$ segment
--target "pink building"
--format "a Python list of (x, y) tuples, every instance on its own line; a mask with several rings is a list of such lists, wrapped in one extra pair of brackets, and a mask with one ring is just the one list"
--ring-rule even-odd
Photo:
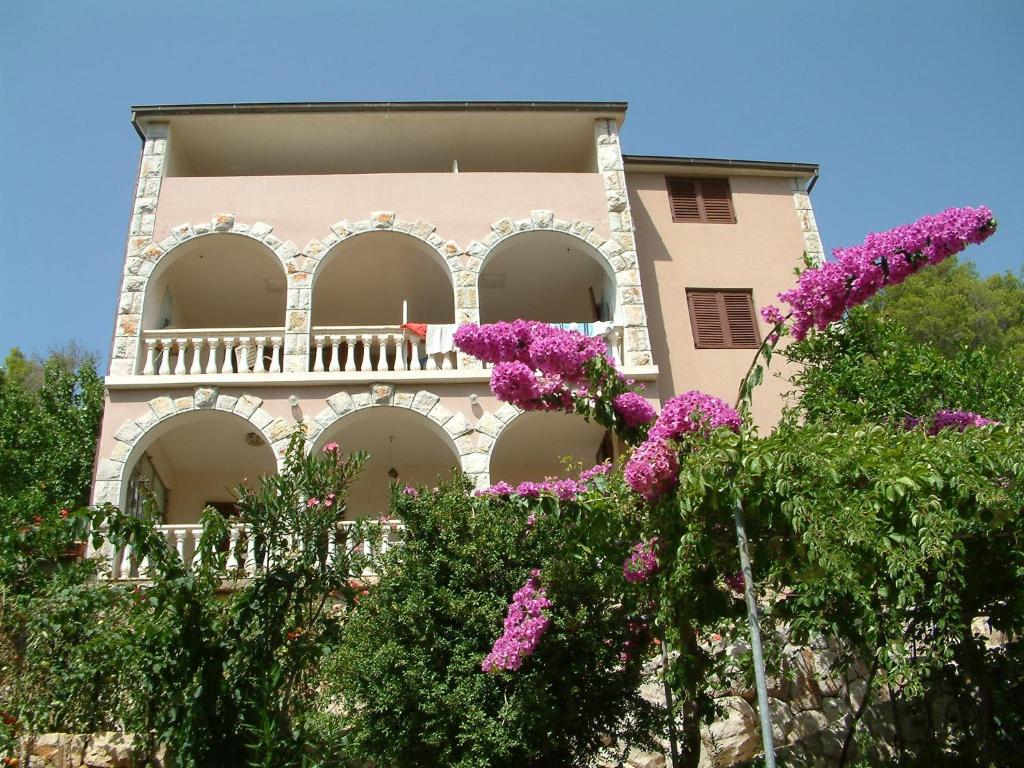
[[(731, 400), (765, 328), (755, 311), (792, 282), (792, 271), (804, 251), (820, 257), (822, 251), (808, 197), (818, 166), (806, 164), (623, 155), (620, 143), (625, 103), (457, 102), (137, 106), (132, 115), (143, 146), (116, 318), (93, 500), (133, 508), (142, 482), (155, 491), (168, 532), (181, 550), (204, 505), (231, 505), (231, 488), (275, 471), (295, 425), (303, 425), (310, 451), (332, 441), (373, 454), (352, 495), (351, 516), (376, 516), (386, 511), (389, 483), (428, 482), (458, 466), (480, 485), (564, 474), (563, 456), (588, 466), (616, 450), (601, 429), (574, 416), (518, 412), (492, 398), (484, 365), (452, 348), (451, 332), (458, 324), (527, 318), (570, 325), (603, 337), (626, 373), (644, 383), (655, 405), (681, 391), (698, 388)], [(754, 415), (767, 428), (778, 416), (786, 383), (773, 381), (761, 392)]]

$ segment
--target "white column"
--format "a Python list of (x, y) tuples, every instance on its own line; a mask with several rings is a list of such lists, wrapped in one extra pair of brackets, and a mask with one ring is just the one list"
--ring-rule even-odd
[(218, 350), (220, 346), (220, 339), (217, 337), (208, 337), (209, 353), (205, 373), (208, 375), (218, 373)]
[(177, 352), (176, 363), (174, 371), (174, 375), (184, 375), (187, 370), (186, 365), (187, 343), (188, 340), (184, 338), (180, 338), (176, 340), (176, 346)]
[(323, 355), (323, 349), (325, 338), (323, 335), (317, 335), (315, 339), (316, 348), (313, 369), (314, 372), (324, 372), (325, 369)]
[(185, 530), (180, 528), (171, 529), (171, 535), (173, 539), (175, 549), (181, 562), (185, 564)]
[(346, 358), (344, 368), (346, 372), (356, 371), (355, 354), (356, 343), (357, 337), (353, 335), (349, 335), (346, 340)]
[(341, 370), (340, 359), (340, 354), (343, 338), (342, 336), (335, 336), (329, 345), (331, 349), (331, 360), (328, 371), (333, 372), (338, 372)]
[(150, 339), (146, 341), (146, 357), (143, 372), (144, 375), (153, 375), (155, 372), (155, 358), (156, 340)]
[(404, 332), (394, 336), (395, 342), (396, 352), (394, 368), (395, 371), (402, 371), (406, 370), (406, 340)]
[(170, 339), (160, 339), (161, 347), (161, 353), (159, 371), (159, 375), (166, 375), (170, 374), (170, 355), (172, 340)]
[(442, 370), (451, 370), (455, 367), (452, 362), (452, 358), (454, 357), (454, 352), (446, 352), (442, 354)]
[(233, 373), (232, 364), (232, 351), (235, 340), (233, 337), (227, 337), (224, 339), (225, 347), (225, 352), (221, 368), (221, 374), (229, 374)]
[(370, 334), (362, 334), (357, 338), (361, 339), (363, 347), (363, 358), (360, 367), (360, 371), (372, 371), (371, 351), (372, 343), (374, 337)]
[(239, 343), (236, 349), (237, 372), (240, 374), (248, 373), (250, 369), (249, 360), (250, 349), (252, 342), (251, 337), (244, 337), (239, 339)]
[(202, 353), (203, 339), (199, 337), (191, 339), (192, 349), (192, 358), (189, 373), (193, 375), (198, 375), (202, 373)]
[(270, 368), (270, 373), (277, 373), (281, 372), (280, 353), (281, 337), (272, 337), (272, 358)]
[(418, 371), (421, 370), (420, 351), (420, 340), (417, 334), (410, 333), (411, 351), (410, 370)]
[(228, 549), (228, 556), (226, 566), (229, 572), (239, 569), (239, 564), (237, 556), (237, 551), (239, 540), (239, 535), (240, 531), (239, 526), (235, 525), (230, 527)]

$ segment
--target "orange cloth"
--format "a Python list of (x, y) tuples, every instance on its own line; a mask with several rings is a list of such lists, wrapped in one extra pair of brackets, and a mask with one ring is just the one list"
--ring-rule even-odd
[(416, 334), (422, 338), (425, 338), (427, 333), (427, 325), (423, 323), (406, 323), (402, 325), (402, 329), (407, 329)]

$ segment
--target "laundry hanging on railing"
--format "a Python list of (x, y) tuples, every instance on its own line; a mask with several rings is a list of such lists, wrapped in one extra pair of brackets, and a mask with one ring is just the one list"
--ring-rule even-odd
[(426, 354), (429, 356), (435, 354), (444, 354), (455, 351), (454, 334), (458, 326), (454, 324), (427, 324), (426, 329)]
[(408, 322), (402, 324), (401, 328), (408, 330), (413, 333), (422, 338), (427, 337), (427, 324), (423, 323), (416, 323)]

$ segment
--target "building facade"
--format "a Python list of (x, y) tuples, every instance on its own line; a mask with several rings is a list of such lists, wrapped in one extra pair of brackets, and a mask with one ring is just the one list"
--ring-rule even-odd
[[(755, 311), (789, 285), (802, 254), (822, 255), (808, 193), (817, 175), (816, 165), (623, 155), (619, 134), (627, 106), (621, 103), (349, 103), (137, 107), (133, 113), (142, 151), (116, 315), (93, 499), (132, 509), (144, 484), (154, 491), (165, 524), (185, 531), (207, 504), (231, 506), (233, 487), (276, 471), (295, 425), (304, 425), (308, 451), (336, 441), (343, 451), (367, 450), (372, 456), (351, 495), (350, 516), (377, 516), (386, 511), (389, 483), (433, 482), (457, 466), (481, 486), (564, 474), (563, 457), (589, 466), (615, 450), (601, 429), (576, 417), (553, 413), (520, 413), (491, 396), (487, 367), (452, 347), (451, 333), (459, 324), (524, 318), (564, 324), (604, 338), (625, 373), (646, 385), (645, 393), (656, 406), (676, 393), (696, 388), (731, 400), (766, 328)], [(786, 381), (770, 379), (755, 405), (756, 420), (766, 428), (778, 417)]]

